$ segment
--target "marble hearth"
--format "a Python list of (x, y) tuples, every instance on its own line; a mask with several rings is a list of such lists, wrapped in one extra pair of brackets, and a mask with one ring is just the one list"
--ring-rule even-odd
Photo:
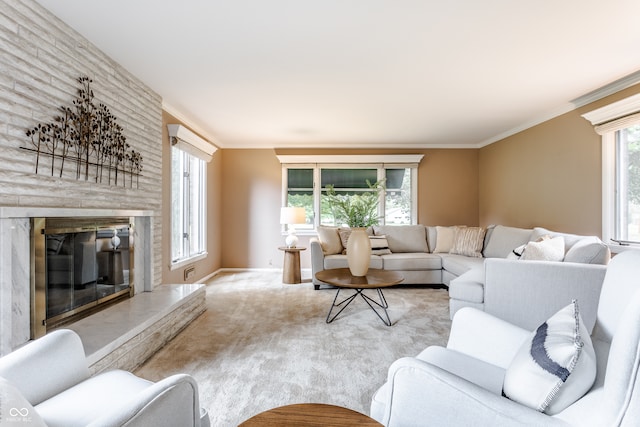
[(32, 336), (31, 313), (31, 229), (31, 218), (38, 217), (130, 217), (133, 225), (133, 238), (136, 242), (134, 248), (135, 294), (153, 291), (153, 254), (151, 250), (151, 235), (153, 216), (151, 211), (137, 210), (53, 208), (0, 207), (0, 330), (4, 333), (0, 334), (0, 355), (6, 354), (28, 341)]

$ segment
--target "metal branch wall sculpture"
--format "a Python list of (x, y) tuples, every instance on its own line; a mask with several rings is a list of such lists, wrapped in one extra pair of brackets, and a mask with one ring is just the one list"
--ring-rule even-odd
[(142, 167), (142, 157), (140, 153), (130, 148), (123, 133), (123, 128), (117, 123), (116, 118), (103, 103), (96, 107), (93, 100), (94, 96), (91, 86), (92, 80), (87, 77), (79, 77), (80, 86), (77, 98), (72, 102), (72, 106), (60, 106), (61, 115), (54, 118), (54, 123), (40, 124), (26, 131), (26, 135), (31, 139), (32, 147), (22, 147), (36, 153), (35, 174), (39, 172), (41, 156), (51, 158), (51, 176), (55, 176), (56, 166), (62, 178), (64, 168), (71, 162), (75, 168), (75, 178), (88, 181), (91, 177), (96, 182), (138, 188)]

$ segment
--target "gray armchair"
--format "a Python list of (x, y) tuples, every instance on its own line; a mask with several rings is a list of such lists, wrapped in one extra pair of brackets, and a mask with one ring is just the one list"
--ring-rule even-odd
[(122, 370), (113, 370), (91, 377), (80, 338), (76, 333), (70, 330), (57, 330), (16, 350), (0, 359), (0, 410), (0, 425), (10, 421), (29, 421), (31, 425), (45, 425), (50, 427), (99, 426), (181, 426), (208, 427), (209, 421), (207, 413), (200, 408), (197, 384), (193, 378), (184, 374), (173, 375), (156, 383), (148, 381)]
[(524, 341), (531, 336), (531, 332), (473, 308), (462, 308), (454, 317), (447, 347), (429, 347), (417, 356), (399, 359), (390, 366), (387, 382), (374, 395), (371, 407), (371, 416), (387, 426), (572, 426), (637, 426), (640, 419), (640, 274), (640, 252), (627, 251), (614, 257), (607, 269), (599, 300), (595, 325), (591, 338), (596, 355), (597, 366), (595, 383), (583, 397), (555, 415), (549, 415), (529, 408), (502, 396), (503, 381), (507, 369)]

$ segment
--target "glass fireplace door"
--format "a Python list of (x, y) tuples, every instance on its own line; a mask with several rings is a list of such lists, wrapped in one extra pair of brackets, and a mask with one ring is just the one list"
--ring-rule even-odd
[(96, 231), (85, 231), (77, 232), (50, 234), (46, 236), (47, 291), (47, 320), (97, 300), (97, 282), (98, 278), (96, 260)]
[(48, 328), (54, 328), (78, 319), (122, 299), (130, 297), (134, 295), (133, 272), (133, 246), (131, 218), (125, 217), (83, 217), (79, 218), (32, 218), (32, 301), (31, 326), (33, 338), (43, 336)]

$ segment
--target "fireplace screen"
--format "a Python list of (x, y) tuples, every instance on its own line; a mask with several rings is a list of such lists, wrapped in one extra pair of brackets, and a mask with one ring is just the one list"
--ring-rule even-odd
[[(82, 313), (118, 298), (127, 297), (133, 293), (132, 268), (133, 241), (130, 231), (129, 218), (89, 219), (50, 218), (39, 221), (34, 220), (35, 274), (35, 283), (36, 313), (35, 327), (49, 328), (74, 319)], [(44, 222), (44, 226), (37, 230), (38, 222)]]

